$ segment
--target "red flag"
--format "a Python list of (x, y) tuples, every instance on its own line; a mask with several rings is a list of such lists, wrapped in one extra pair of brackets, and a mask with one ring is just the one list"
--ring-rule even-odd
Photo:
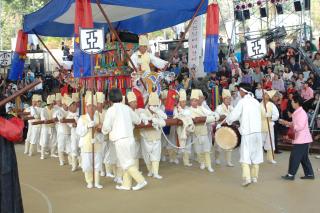
[(18, 33), (17, 39), (15, 52), (16, 52), (20, 55), (26, 55), (27, 51), (28, 37), (29, 36), (22, 31), (24, 30), (19, 30)]
[(136, 88), (133, 88), (132, 91), (135, 95), (137, 99), (137, 108), (144, 108), (144, 99), (142, 94), (141, 91)]
[(79, 27), (86, 28), (93, 28), (93, 21), (91, 5), (91, 0), (76, 0), (76, 6), (75, 17), (74, 30), (75, 34), (79, 35)]

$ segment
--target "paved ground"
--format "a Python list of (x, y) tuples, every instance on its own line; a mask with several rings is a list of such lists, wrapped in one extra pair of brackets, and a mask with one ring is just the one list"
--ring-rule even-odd
[[(289, 153), (277, 154), (278, 165), (263, 164), (260, 175), (259, 183), (244, 188), (240, 186), (241, 169), (238, 163), (233, 169), (223, 166), (215, 167), (216, 171), (212, 174), (201, 170), (196, 166), (189, 168), (163, 163), (160, 167), (160, 174), (165, 177), (162, 181), (147, 178), (149, 185), (141, 191), (135, 192), (126, 192), (114, 190), (115, 184), (109, 179), (103, 177), (104, 190), (89, 190), (85, 188), (82, 172), (71, 173), (68, 166), (60, 167), (56, 159), (39, 160), (39, 155), (33, 157), (23, 156), (23, 145), (16, 145), (18, 159), (21, 185), (22, 189), (25, 213), (44, 213), (48, 212), (63, 213), (98, 213), (102, 212), (125, 213), (129, 212), (176, 213), (180, 212), (187, 213), (210, 213), (214, 212), (223, 213), (235, 212), (240, 213), (276, 213), (280, 212), (287, 213), (303, 212), (314, 213), (320, 212), (319, 202), (320, 184), (319, 173), (316, 169), (320, 167), (320, 160), (312, 159), (313, 166), (317, 174), (317, 180), (311, 181), (298, 179), (293, 182), (281, 181), (280, 176), (286, 173)], [(301, 168), (297, 176), (303, 175)], [(234, 159), (239, 155), (234, 153)], [(144, 174), (146, 174), (144, 166), (143, 168)]]

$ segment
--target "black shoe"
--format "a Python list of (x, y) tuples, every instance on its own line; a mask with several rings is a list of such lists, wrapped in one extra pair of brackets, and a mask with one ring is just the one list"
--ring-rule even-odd
[(306, 176), (300, 177), (300, 179), (305, 179), (314, 180), (315, 179), (314, 175), (308, 175)]
[(291, 180), (292, 181), (296, 178), (293, 176), (289, 176), (288, 174), (284, 176), (281, 176), (281, 178), (285, 180)]
[(278, 150), (277, 150), (273, 153), (277, 154), (281, 154), (282, 152)]

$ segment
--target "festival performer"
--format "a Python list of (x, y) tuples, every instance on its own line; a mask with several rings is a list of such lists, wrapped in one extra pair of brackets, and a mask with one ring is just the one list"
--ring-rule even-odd
[[(61, 93), (56, 93), (55, 96), (53, 108), (53, 115), (55, 115), (55, 112), (60, 110), (62, 107), (62, 97)], [(54, 137), (53, 135), (54, 140), (52, 145), (54, 150), (55, 155), (58, 154), (57, 151), (57, 146), (58, 142), (57, 135), (57, 125), (58, 127), (57, 122), (54, 126), (54, 131), (53, 133)]]
[[(56, 134), (54, 134), (55, 130), (55, 124), (53, 123), (49, 124), (47, 123), (43, 123), (41, 127), (40, 141), (41, 151), (41, 156), (40, 158), (41, 160), (45, 159), (45, 153), (49, 148), (50, 150), (51, 157), (56, 157), (55, 153), (54, 152), (55, 150), (53, 146), (54, 144)], [(49, 95), (47, 98), (47, 106), (42, 109), (40, 114), (41, 120), (42, 121), (47, 121), (53, 119), (53, 105), (55, 97), (54, 95)]]
[[(68, 124), (60, 122), (67, 117), (68, 113), (68, 107), (69, 103), (71, 106), (72, 102), (72, 99), (66, 95), (62, 98), (61, 104), (62, 102), (62, 107), (57, 106), (53, 114), (53, 118), (57, 118), (58, 122), (56, 123), (57, 139), (57, 143), (59, 160), (60, 166), (64, 166), (65, 164), (65, 160), (64, 153), (69, 153), (70, 151), (70, 138), (71, 130)], [(72, 160), (68, 158), (70, 165)], [(56, 95), (56, 99), (57, 101), (57, 97)]]
[[(79, 142), (79, 146), (81, 150), (81, 165), (85, 176), (85, 180), (87, 184), (87, 188), (91, 189), (94, 187), (100, 189), (104, 188), (100, 183), (100, 172), (102, 165), (102, 151), (101, 153), (102, 147), (101, 140), (97, 140), (97, 134), (101, 129), (101, 125), (99, 125), (99, 118), (96, 112), (97, 100), (95, 95), (92, 95), (92, 91), (87, 91), (85, 96), (86, 110), (86, 114), (81, 116), (80, 117), (77, 123), (77, 127), (76, 131), (80, 138)], [(93, 165), (93, 154), (94, 156), (94, 168)], [(94, 169), (94, 177), (93, 174), (93, 167)]]
[(183, 125), (176, 128), (178, 138), (180, 147), (182, 148), (183, 158), (183, 165), (189, 167), (193, 165), (190, 162), (190, 157), (192, 146), (191, 147), (192, 134), (194, 131), (195, 127), (193, 123), (193, 121), (191, 117), (191, 113), (190, 109), (187, 105), (187, 97), (186, 92), (184, 89), (180, 89), (179, 94), (179, 102), (178, 106), (175, 107), (174, 112), (174, 118), (176, 118), (182, 121)]
[[(30, 143), (32, 129), (31, 120), (28, 120), (28, 127), (27, 136), (25, 140), (25, 147), (24, 154), (28, 155), (27, 154), (29, 153)], [(35, 101), (32, 100), (31, 105), (24, 109), (24, 112), (28, 113), (32, 112), (31, 111), (32, 106), (35, 104)]]
[(40, 113), (42, 109), (41, 110), (42, 97), (39, 95), (33, 95), (32, 100), (32, 106), (30, 110), (30, 117), (31, 115), (34, 119), (31, 120), (31, 129), (30, 142), (29, 155), (30, 157), (33, 155), (35, 147), (33, 146), (37, 146), (39, 143), (40, 134), (41, 130), (41, 125), (32, 125), (32, 122), (40, 121)]
[(161, 156), (161, 136), (162, 132), (161, 128), (162, 128), (166, 125), (165, 120), (167, 116), (160, 108), (160, 100), (156, 92), (152, 92), (149, 97), (149, 101), (148, 105), (144, 111), (140, 114), (141, 118), (144, 123), (148, 123), (148, 121), (152, 121), (153, 128), (149, 128), (141, 129), (142, 143), (142, 154), (148, 170), (148, 176), (150, 177), (152, 176), (157, 179), (162, 179), (162, 176), (159, 175), (159, 163)]
[[(105, 98), (105, 94), (102, 92), (96, 92), (97, 102), (97, 111), (96, 111), (98, 118), (99, 123), (101, 126), (104, 120), (105, 113), (106, 111), (104, 110)], [(97, 140), (99, 140), (99, 144), (100, 142), (102, 146), (101, 149), (101, 153), (102, 159), (104, 159), (106, 154), (107, 149), (106, 136), (104, 135), (100, 132), (98, 132), (96, 138), (97, 136)], [(101, 171), (100, 175), (103, 177), (106, 176), (105, 169), (102, 163), (101, 165)]]
[[(167, 160), (167, 155), (169, 160), (169, 150), (166, 148), (169, 147), (167, 140), (165, 139), (165, 135), (164, 134), (167, 134), (166, 136), (170, 135), (166, 133), (168, 133), (168, 131), (169, 127), (164, 127), (164, 133), (163, 135), (162, 133), (161, 136), (161, 160), (162, 162), (166, 162)], [(165, 108), (168, 92), (168, 90), (166, 89), (164, 90), (162, 90), (160, 94), (161, 103), (160, 108), (163, 112), (165, 112)]]
[(228, 116), (227, 115), (226, 122), (230, 125), (237, 120), (241, 122), (240, 123), (239, 131), (241, 135), (240, 158), (240, 163), (242, 164), (242, 168), (243, 186), (248, 186), (252, 182), (256, 183), (258, 179), (259, 169), (259, 164), (263, 162), (263, 154), (261, 132), (261, 114), (260, 105), (251, 92), (251, 85), (244, 83), (239, 84), (241, 98), (236, 106)]
[(79, 164), (78, 160), (79, 160), (80, 153), (79, 152), (79, 136), (77, 135), (76, 128), (77, 127), (76, 123), (78, 122), (79, 116), (77, 104), (78, 98), (79, 97), (77, 94), (73, 95), (74, 94), (73, 92), (71, 100), (72, 102), (70, 106), (68, 108), (68, 113), (66, 118), (69, 119), (74, 119), (75, 121), (75, 123), (68, 123), (68, 125), (70, 129), (70, 139), (71, 141), (70, 146), (69, 159), (71, 156), (71, 171), (74, 172), (77, 170)]
[[(277, 92), (276, 90), (269, 90), (271, 91), (266, 91), (264, 94), (264, 99), (265, 100), (260, 103), (261, 113), (261, 117), (262, 131), (261, 129), (262, 135), (262, 140), (264, 149), (267, 151), (267, 161), (270, 163), (274, 164), (278, 163), (274, 160), (273, 156), (273, 152), (275, 149), (275, 139), (274, 130), (273, 125), (274, 127), (274, 122), (278, 120), (279, 118), (279, 112), (276, 106), (270, 101)], [(267, 122), (269, 122), (269, 126), (271, 137), (272, 142), (272, 146), (271, 146), (269, 133), (268, 126)], [(266, 105), (266, 110), (264, 105), (264, 104)]]
[[(139, 159), (141, 155), (141, 139), (140, 130), (136, 128), (134, 128), (133, 133), (134, 133), (135, 145), (134, 160), (135, 158), (135, 165), (139, 171)], [(131, 109), (139, 116), (141, 110), (137, 109), (137, 100), (136, 96), (133, 92), (129, 92), (128, 91), (127, 96), (128, 103)]]
[[(162, 135), (164, 139), (162, 142), (165, 141), (167, 145), (166, 144), (166, 149), (168, 153), (169, 157), (169, 162), (172, 163), (179, 164), (178, 153), (179, 155), (178, 150), (176, 146), (177, 144), (177, 137), (176, 126), (167, 126), (163, 128), (166, 137), (163, 136), (165, 135)], [(175, 90), (170, 88), (168, 92), (167, 93), (167, 98), (166, 98), (164, 110), (168, 117), (173, 117), (174, 113), (174, 109), (177, 103), (176, 98), (177, 96), (178, 98), (178, 92)]]
[[(212, 144), (209, 139), (208, 134), (209, 136), (207, 125), (201, 124), (195, 124), (195, 129), (192, 140), (194, 143), (195, 152), (196, 152), (198, 160), (200, 164), (200, 169), (204, 169), (207, 168), (209, 172), (214, 172), (214, 171), (211, 164), (211, 160), (210, 153), (212, 146)], [(191, 111), (191, 117), (193, 118), (202, 117), (206, 117), (206, 124), (211, 124), (214, 122), (219, 120), (219, 115), (216, 113), (208, 114), (200, 104), (200, 91), (196, 89), (195, 89), (191, 91), (191, 95), (190, 99), (191, 101), (191, 105), (190, 109)]]
[[(168, 62), (161, 59), (148, 52), (149, 44), (149, 43), (148, 39), (146, 35), (141, 35), (139, 38), (139, 50), (132, 54), (131, 59), (133, 63), (140, 73), (138, 73), (142, 78), (146, 78), (151, 71), (150, 67), (150, 63), (152, 63), (155, 67), (159, 69), (163, 69), (165, 67)], [(128, 65), (132, 66), (130, 63)]]
[[(226, 117), (230, 114), (233, 109), (233, 108), (231, 105), (231, 94), (229, 90), (225, 89), (223, 89), (222, 94), (223, 103), (217, 106), (216, 111), (219, 115), (221, 117)], [(232, 167), (234, 166), (232, 162), (232, 150), (225, 150), (225, 156), (226, 162), (228, 167)], [(221, 147), (217, 146), (219, 145), (217, 144), (214, 145), (215, 149), (215, 162), (218, 164), (220, 164), (220, 155), (222, 151)]]
[[(115, 189), (124, 190), (131, 190), (131, 186), (133, 190), (139, 190), (145, 187), (147, 183), (135, 165), (135, 161), (134, 157), (135, 151), (135, 145), (133, 131), (134, 125), (140, 124), (141, 121), (137, 114), (128, 106), (122, 103), (123, 98), (120, 90), (113, 88), (109, 93), (109, 99), (112, 103), (112, 106), (107, 110), (106, 115), (103, 122), (102, 131), (103, 134), (109, 134), (109, 138), (115, 145), (116, 152), (119, 163), (124, 172), (123, 180), (123, 184), (121, 186), (117, 185)], [(132, 187), (132, 178), (137, 182), (136, 186)]]

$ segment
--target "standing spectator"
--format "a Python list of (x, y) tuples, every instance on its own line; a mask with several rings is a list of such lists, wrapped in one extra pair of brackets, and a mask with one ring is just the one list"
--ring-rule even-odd
[(303, 72), (304, 77), (304, 81), (307, 81), (309, 77), (311, 71), (309, 69), (308, 65), (304, 65)]
[(180, 59), (178, 55), (179, 54), (175, 54), (172, 60), (172, 63), (177, 65), (177, 67), (180, 61)]
[(272, 81), (270, 76), (268, 75), (266, 75), (266, 79), (263, 86), (263, 89), (270, 90), (272, 89)]
[(272, 81), (272, 89), (277, 90), (281, 92), (285, 92), (285, 90), (284, 83), (282, 79), (280, 79), (278, 74), (274, 74), (274, 77)]
[(303, 85), (303, 87), (301, 91), (301, 97), (306, 101), (307, 101), (314, 98), (314, 94), (313, 90), (312, 90), (307, 82), (306, 81)]
[(242, 74), (241, 81), (242, 83), (246, 83), (252, 85), (252, 75), (251, 77), (247, 71), (243, 71)]
[(293, 75), (293, 72), (287, 67), (284, 68), (283, 79), (285, 81), (290, 81)]
[(293, 72), (297, 72), (297, 73), (301, 72), (301, 67), (296, 61), (294, 57), (293, 56), (290, 60), (290, 67)]
[(252, 79), (254, 83), (254, 87), (255, 86), (259, 83), (261, 83), (263, 78), (264, 78), (264, 75), (261, 71), (260, 67), (256, 67), (255, 70), (255, 71), (252, 75)]
[(303, 74), (299, 74), (298, 77), (298, 79), (294, 82), (296, 82), (295, 85), (296, 83), (296, 88), (295, 89), (300, 92), (302, 88), (304, 82), (304, 78)]
[(309, 146), (313, 141), (310, 132), (308, 124), (308, 117), (306, 112), (302, 109), (303, 99), (299, 95), (295, 95), (292, 102), (292, 106), (295, 110), (292, 116), (292, 122), (281, 120), (278, 122), (286, 126), (293, 128), (295, 135), (293, 142), (293, 148), (290, 155), (288, 173), (284, 176), (281, 177), (286, 180), (294, 180), (295, 176), (301, 162), (305, 175), (300, 179), (314, 179), (314, 174), (313, 169), (311, 163), (309, 159)]
[(235, 89), (235, 88), (237, 84), (237, 79), (234, 77), (232, 77), (231, 82), (230, 86), (229, 84), (229, 89), (231, 92), (236, 90)]
[(282, 72), (284, 69), (284, 65), (280, 63), (280, 59), (275, 59), (274, 72), (274, 73), (279, 74), (281, 70)]
[(260, 102), (262, 101), (263, 93), (261, 83), (258, 83), (255, 91), (255, 95), (256, 99)]
[(191, 81), (189, 77), (187, 76), (189, 75), (184, 74), (183, 77), (182, 83), (183, 87), (185, 90), (185, 92), (186, 90), (188, 95), (191, 88)]
[(313, 63), (318, 69), (319, 71), (320, 67), (320, 53), (316, 53), (314, 57)]
[(221, 78), (223, 76), (227, 77), (225, 78), (230, 78), (231, 77), (230, 72), (228, 72), (225, 66), (222, 66), (220, 71), (218, 73), (217, 71), (217, 76)]

